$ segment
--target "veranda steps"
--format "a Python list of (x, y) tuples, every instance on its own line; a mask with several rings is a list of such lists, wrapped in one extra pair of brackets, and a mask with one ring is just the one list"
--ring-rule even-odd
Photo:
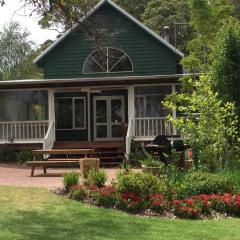
[(99, 142), (95, 141), (85, 142), (72, 142), (68, 141), (68, 142), (61, 141), (57, 141), (54, 145), (54, 149), (72, 149), (70, 148), (77, 149), (93, 149), (94, 151), (94, 157), (99, 158), (100, 160), (100, 165), (103, 166), (119, 166), (123, 161), (125, 153), (124, 149), (125, 145), (123, 141), (109, 141)]

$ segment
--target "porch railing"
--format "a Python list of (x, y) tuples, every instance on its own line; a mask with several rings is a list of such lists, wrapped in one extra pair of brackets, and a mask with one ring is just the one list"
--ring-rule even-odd
[(128, 158), (131, 151), (131, 142), (133, 138), (137, 140), (151, 140), (158, 135), (165, 135), (172, 136), (177, 135), (177, 131), (173, 125), (167, 118), (163, 117), (150, 118), (144, 117), (146, 118), (135, 118), (130, 120), (129, 122), (127, 134), (126, 139), (126, 157)]
[(172, 123), (166, 118), (164, 117), (157, 117), (153, 118), (136, 118), (134, 119), (135, 123), (134, 122), (135, 131), (134, 129), (135, 137), (140, 138), (153, 138), (158, 135), (169, 135), (167, 136), (177, 135), (176, 130)]
[(5, 142), (25, 141), (41, 141), (45, 137), (48, 130), (49, 121), (20, 121), (18, 122), (0, 122), (0, 141)]

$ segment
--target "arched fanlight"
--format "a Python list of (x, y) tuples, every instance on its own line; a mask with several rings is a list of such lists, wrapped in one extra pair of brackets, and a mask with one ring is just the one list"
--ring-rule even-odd
[(112, 48), (102, 48), (104, 49), (96, 50), (89, 55), (84, 64), (83, 69), (83, 73), (105, 73), (124, 72), (132, 72), (133, 70), (133, 65), (131, 60), (128, 55), (124, 52), (118, 49)]

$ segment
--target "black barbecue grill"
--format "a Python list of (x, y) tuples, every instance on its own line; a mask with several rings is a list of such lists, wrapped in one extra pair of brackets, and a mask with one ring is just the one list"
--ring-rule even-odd
[(167, 156), (170, 156), (174, 149), (178, 154), (179, 152), (180, 158), (179, 165), (182, 166), (183, 166), (184, 162), (184, 153), (187, 148), (187, 145), (184, 144), (183, 140), (179, 139), (174, 139), (174, 137), (171, 137), (172, 140), (170, 141), (167, 136), (163, 135), (158, 135), (152, 142), (151, 144), (147, 144), (145, 147), (146, 150), (151, 153), (154, 157), (158, 157), (161, 161), (165, 163), (169, 163), (170, 158)]

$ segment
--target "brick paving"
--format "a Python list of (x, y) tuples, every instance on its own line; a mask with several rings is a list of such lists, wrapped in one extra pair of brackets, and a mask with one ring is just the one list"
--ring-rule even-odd
[[(53, 188), (62, 187), (62, 174), (73, 170), (79, 172), (80, 172), (79, 169), (55, 169), (57, 168), (52, 169), (48, 169), (48, 171), (47, 176), (43, 175), (43, 171), (42, 168), (36, 168), (35, 171), (35, 175), (34, 177), (30, 177), (30, 168), (28, 167), (21, 166), (14, 164), (0, 164), (0, 185), (8, 185), (26, 187), (36, 187)], [(108, 168), (103, 170), (107, 171), (106, 172), (108, 177), (108, 182), (112, 182), (110, 181), (115, 178), (117, 173), (120, 169), (112, 169)], [(134, 171), (138, 171), (140, 170), (136, 170)]]

